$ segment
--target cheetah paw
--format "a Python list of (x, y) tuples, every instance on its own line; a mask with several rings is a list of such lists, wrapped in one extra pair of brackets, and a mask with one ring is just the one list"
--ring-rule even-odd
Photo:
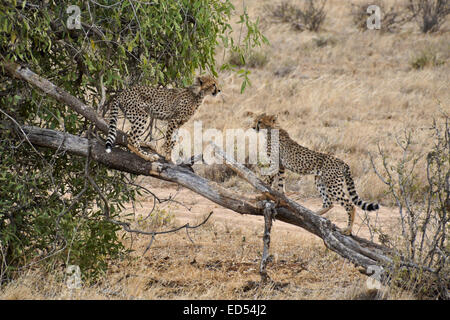
[(172, 162), (172, 160), (171, 153), (169, 154), (165, 154), (164, 159), (168, 162)]
[(352, 230), (351, 228), (347, 228), (343, 230), (342, 229), (342, 234), (349, 236), (351, 235)]
[(144, 155), (138, 154), (140, 157), (147, 161), (153, 162), (159, 160), (159, 156), (155, 154), (153, 155)]
[(156, 142), (149, 142), (145, 141), (147, 142), (141, 142), (141, 146), (147, 148), (148, 148), (156, 152), (157, 150)]
[(144, 153), (138, 149), (134, 146), (132, 145), (128, 145), (128, 148), (134, 153), (145, 160), (148, 161), (152, 162), (158, 160), (159, 158), (160, 157), (156, 154), (151, 155), (146, 153)]

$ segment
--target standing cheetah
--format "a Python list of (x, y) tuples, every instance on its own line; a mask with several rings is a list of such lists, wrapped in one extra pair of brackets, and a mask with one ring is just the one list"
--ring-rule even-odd
[(192, 117), (197, 110), (206, 95), (211, 94), (214, 96), (220, 92), (217, 81), (212, 76), (201, 76), (196, 78), (195, 82), (192, 86), (185, 88), (156, 88), (148, 86), (136, 86), (123, 91), (114, 98), (111, 103), (111, 117), (108, 135), (106, 142), (106, 153), (110, 152), (116, 137), (116, 133), (117, 119), (119, 107), (121, 108), (125, 116), (131, 123), (131, 127), (128, 139), (128, 148), (135, 153), (146, 160), (153, 161), (158, 159), (158, 155), (150, 155), (141, 148), (141, 146), (152, 147), (147, 143), (141, 141), (141, 136), (144, 132), (147, 121), (149, 116), (155, 119), (167, 120), (168, 124), (163, 147), (166, 160), (170, 161), (171, 157), (171, 153), (174, 145), (173, 133)]
[[(298, 144), (290, 138), (287, 132), (276, 125), (276, 116), (263, 114), (254, 117), (253, 129), (257, 131), (263, 129), (267, 129), (267, 153), (270, 158), (272, 149), (271, 132), (272, 129), (279, 129), (279, 134), (278, 145), (274, 145), (273, 151), (278, 153), (279, 161), (279, 170), (275, 174), (263, 176), (261, 180), (270, 185), (273, 183), (274, 177), (278, 175), (278, 189), (281, 193), (284, 188), (284, 181), (283, 176), (285, 168), (290, 170), (299, 174), (314, 174), (316, 187), (320, 193), (323, 200), (323, 208), (317, 214), (323, 215), (333, 207), (333, 201), (339, 202), (345, 209), (349, 217), (347, 228), (343, 230), (344, 235), (351, 235), (355, 212), (354, 204), (358, 206), (364, 210), (371, 211), (379, 209), (378, 203), (369, 203), (364, 201), (357, 195), (349, 166), (341, 160), (332, 156), (310, 150)], [(344, 183), (347, 187), (349, 197), (345, 194)]]

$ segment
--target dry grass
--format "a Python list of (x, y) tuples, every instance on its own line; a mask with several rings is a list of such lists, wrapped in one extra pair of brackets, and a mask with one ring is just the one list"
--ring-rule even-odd
[[(202, 120), (204, 129), (247, 128), (248, 120), (244, 115), (246, 111), (276, 113), (282, 126), (299, 143), (314, 150), (331, 153), (348, 163), (352, 169), (358, 193), (366, 200), (377, 200), (386, 205), (393, 203), (385, 195), (385, 187), (376, 176), (370, 166), (369, 151), (375, 155), (378, 143), (394, 161), (401, 156), (400, 149), (395, 146), (395, 140), (405, 129), (414, 130), (417, 152), (426, 151), (429, 145), (428, 130), (433, 118), (439, 119), (441, 110), (450, 113), (449, 75), (450, 39), (448, 23), (437, 34), (423, 35), (411, 25), (405, 25), (399, 33), (359, 32), (352, 21), (350, 5), (339, 0), (329, 0), (325, 8), (327, 15), (320, 33), (297, 32), (288, 24), (263, 22), (263, 31), (271, 43), (260, 51), (267, 59), (263, 65), (251, 70), (252, 86), (240, 95), (241, 82), (238, 76), (227, 72), (219, 74), (223, 92), (219, 98), (208, 97), (197, 113), (184, 127), (192, 130), (194, 121)], [(281, 285), (256, 289), (248, 286), (249, 282), (259, 280), (257, 271), (262, 245), (262, 220), (254, 217), (243, 217), (227, 211), (225, 218), (213, 220), (191, 234), (196, 244), (191, 244), (184, 232), (159, 237), (145, 257), (141, 257), (148, 240), (144, 238), (134, 241), (133, 247), (136, 251), (126, 260), (112, 262), (105, 279), (96, 285), (73, 291), (67, 289), (59, 274), (45, 274), (38, 270), (32, 270), (0, 292), (0, 299), (132, 299), (136, 298), (153, 299), (338, 299), (376, 298), (401, 299), (414, 297), (406, 293), (392, 290), (375, 296), (365, 289), (365, 277), (359, 274), (351, 264), (325, 248), (321, 240), (298, 229), (275, 223), (271, 251), (276, 258), (269, 266), (270, 276)], [(305, 203), (305, 198), (315, 197), (311, 205), (320, 208), (320, 201), (311, 178), (289, 173), (287, 191), (295, 194), (294, 198)], [(220, 209), (213, 204), (202, 204), (201, 198), (189, 195), (181, 199), (201, 214)], [(414, 68), (412, 62), (420, 52), (432, 52), (442, 64), (425, 63), (423, 68)], [(394, 209), (386, 209), (383, 227), (395, 234), (396, 222)], [(261, 8), (270, 1), (244, 1), (253, 17), (262, 14)], [(346, 217), (340, 208), (327, 217), (344, 225)], [(153, 187), (168, 187), (167, 183), (144, 178), (143, 183)], [(233, 177), (225, 182), (229, 186), (250, 190)], [(242, 8), (241, 2), (236, 0), (236, 8)], [(177, 212), (177, 224), (183, 223)], [(397, 1), (384, 1), (389, 6)], [(222, 52), (218, 49), (218, 58), (222, 59)]]
[[(152, 189), (158, 196), (166, 197), (170, 194), (177, 194), (176, 200), (183, 202), (191, 211), (180, 205), (166, 204), (158, 207), (159, 211), (176, 218), (163, 225), (158, 223), (148, 227), (153, 230), (156, 225), (158, 230), (169, 229), (189, 222), (192, 226), (203, 220), (205, 212), (214, 211), (212, 218), (203, 226), (190, 232), (191, 242), (184, 231), (157, 237), (149, 251), (143, 256), (150, 239), (144, 236), (125, 239), (125, 245), (135, 251), (121, 261), (111, 261), (106, 275), (98, 283), (71, 290), (66, 285), (66, 279), (63, 270), (57, 269), (49, 274), (39, 269), (30, 270), (16, 281), (11, 283), (0, 291), (0, 299), (284, 299), (410, 299), (415, 297), (408, 293), (393, 289), (376, 292), (367, 289), (366, 278), (350, 263), (325, 247), (321, 239), (295, 227), (279, 221), (275, 221), (272, 234), (271, 249), (273, 260), (268, 266), (269, 274), (276, 283), (259, 288), (254, 285), (259, 279), (258, 270), (262, 247), (263, 217), (243, 216), (221, 207), (185, 189), (178, 191), (167, 185)], [(346, 217), (343, 209), (337, 208), (327, 216), (340, 227), (345, 227)], [(136, 208), (136, 216), (145, 217), (152, 206), (149, 198), (142, 197), (142, 205)], [(358, 213), (354, 232), (361, 236), (367, 236), (367, 229), (362, 222), (363, 217)], [(379, 219), (388, 225), (394, 225), (390, 210), (383, 207)], [(322, 203), (316, 199), (303, 203), (316, 211)], [(125, 213), (134, 211), (131, 204)], [(392, 235), (396, 232), (391, 229), (385, 231)], [(145, 178), (142, 183), (150, 182)], [(147, 227), (141, 223), (140, 228)]]
[[(271, 44), (265, 48), (269, 60), (264, 67), (251, 69), (252, 86), (241, 96), (240, 91), (240, 79), (232, 74), (224, 73), (219, 76), (225, 90), (219, 99), (208, 98), (205, 104), (185, 127), (192, 127), (193, 121), (203, 121), (203, 128), (213, 127), (222, 130), (229, 128), (246, 128), (249, 122), (245, 115), (246, 111), (277, 113), (281, 124), (298, 143), (315, 150), (333, 154), (349, 164), (355, 177), (358, 191), (364, 198), (379, 200), (384, 204), (390, 204), (389, 200), (383, 199), (385, 189), (370, 167), (369, 152), (376, 154), (378, 143), (394, 159), (401, 156), (400, 149), (395, 144), (395, 138), (401, 136), (405, 128), (414, 130), (418, 149), (429, 146), (427, 129), (434, 118), (441, 119), (441, 110), (450, 112), (449, 76), (450, 36), (448, 30), (435, 35), (424, 35), (412, 25), (404, 27), (401, 32), (393, 34), (371, 31), (359, 32), (352, 22), (351, 6), (338, 1), (328, 1), (326, 8), (328, 13), (324, 25), (324, 31), (317, 33), (306, 32), (298, 33), (287, 24), (265, 22), (264, 31)], [(264, 1), (259, 5), (254, 1), (247, 1), (251, 14), (261, 14)], [(296, 182), (300, 177), (292, 173), (288, 190), (297, 191)], [(418, 62), (424, 67), (416, 68)], [(397, 1), (386, 1), (390, 5)]]

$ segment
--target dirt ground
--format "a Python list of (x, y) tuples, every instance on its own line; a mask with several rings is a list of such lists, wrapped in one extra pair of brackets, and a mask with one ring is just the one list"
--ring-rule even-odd
[[(170, 209), (175, 216), (179, 224), (200, 222), (208, 212), (214, 211), (210, 221), (216, 225), (238, 225), (242, 228), (255, 228), (263, 230), (264, 226), (264, 218), (250, 215), (243, 215), (222, 207), (207, 199), (185, 188), (173, 186), (165, 188), (151, 189), (161, 198), (172, 198), (185, 205), (170, 204)], [(376, 212), (372, 212), (368, 213), (370, 221), (378, 221), (378, 225), (387, 227), (397, 222), (397, 215), (392, 208), (382, 207)], [(347, 215), (343, 207), (337, 205), (324, 216), (341, 228), (346, 227), (347, 219)], [(361, 210), (357, 210), (353, 234), (363, 237), (370, 238), (370, 233), (368, 228), (362, 220), (367, 219), (365, 214)], [(287, 196), (314, 211), (319, 211), (322, 207), (322, 202), (320, 197), (302, 200), (297, 193), (292, 192), (288, 192)], [(274, 232), (295, 232), (306, 236), (311, 234), (306, 231), (296, 226), (280, 221), (276, 221), (274, 225)], [(147, 210), (153, 206), (153, 200), (146, 202), (142, 202), (142, 207), (136, 207), (137, 214), (145, 215)], [(311, 239), (317, 236), (311, 235)]]
[[(160, 205), (148, 216), (153, 204), (152, 198), (143, 198), (140, 206), (135, 207), (129, 206), (124, 214), (134, 212), (138, 228), (163, 231), (189, 223), (192, 227), (203, 221), (209, 212), (214, 212), (207, 223), (196, 229), (189, 230), (189, 236), (184, 229), (177, 232), (157, 236), (147, 252), (146, 249), (150, 242), (150, 236), (139, 236), (127, 237), (124, 243), (135, 251), (127, 259), (112, 262), (104, 279), (93, 286), (83, 286), (79, 289), (68, 289), (64, 282), (39, 271), (31, 271), (0, 294), (0, 299), (208, 299), (372, 299), (377, 298), (400, 299), (413, 299), (409, 293), (387, 288), (379, 291), (369, 290), (366, 276), (362, 275), (355, 266), (326, 248), (321, 239), (298, 227), (279, 221), (273, 223), (270, 253), (273, 257), (268, 265), (268, 271), (273, 283), (259, 288), (259, 264), (262, 251), (263, 217), (242, 215), (221, 207), (189, 190), (166, 183), (158, 183), (158, 187), (153, 187), (152, 191), (162, 199), (171, 197), (176, 202), (168, 202)], [(395, 209), (381, 207), (378, 213), (371, 213), (371, 221), (388, 233), (395, 234)], [(345, 227), (347, 214), (343, 208), (335, 207), (325, 216), (340, 227)], [(355, 222), (354, 234), (370, 238), (370, 234), (364, 220), (362, 212), (358, 211)], [(319, 198), (300, 200), (292, 192), (289, 196), (312, 210), (317, 210), (322, 206)]]

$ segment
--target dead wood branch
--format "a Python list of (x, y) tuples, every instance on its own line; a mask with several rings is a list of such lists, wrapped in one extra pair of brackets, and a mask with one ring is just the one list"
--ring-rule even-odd
[[(191, 190), (222, 206), (242, 214), (263, 215), (266, 201), (252, 200), (205, 179), (185, 168), (170, 163), (156, 162), (150, 163), (125, 150), (117, 149), (108, 154), (104, 152), (104, 143), (92, 139), (90, 154), (92, 160), (102, 163), (112, 169), (135, 174), (155, 177), (167, 181), (174, 182)], [(393, 263), (390, 257), (391, 250), (380, 245), (355, 236), (350, 237), (341, 234), (337, 227), (328, 220), (303, 207), (275, 191), (263, 185), (253, 173), (239, 164), (233, 163), (231, 166), (243, 177), (248, 176), (248, 181), (260, 191), (274, 199), (276, 203), (287, 205), (277, 208), (276, 219), (301, 227), (323, 239), (326, 246), (340, 255), (365, 269), (372, 265), (382, 265), (387, 267)], [(47, 147), (55, 150), (59, 149), (72, 154), (86, 157), (88, 153), (88, 139), (53, 130), (27, 126), (22, 126), (22, 130), (27, 136), (30, 142), (36, 146)], [(418, 267), (406, 262), (402, 264), (407, 267)], [(230, 159), (224, 154), (226, 160)]]
[(271, 201), (267, 201), (263, 212), (264, 214), (264, 220), (265, 222), (263, 238), (263, 252), (260, 265), (260, 271), (261, 281), (264, 283), (271, 279), (270, 278), (267, 273), (266, 267), (269, 259), (270, 237), (271, 227), (272, 229), (273, 218), (276, 214), (275, 204)]
[[(104, 143), (92, 138), (90, 145), (88, 139), (58, 131), (29, 126), (21, 126), (22, 131), (33, 145), (58, 150), (85, 157), (90, 156), (92, 160), (99, 162), (111, 169), (141, 175), (149, 176), (176, 183), (197, 193), (221, 206), (242, 214), (258, 215), (263, 216), (266, 201), (260, 201), (261, 197), (250, 198), (234, 192), (197, 175), (187, 168), (160, 160), (153, 162), (149, 162), (126, 150), (115, 148), (112, 153), (106, 153)], [(274, 201), (277, 205), (277, 219), (303, 228), (321, 238), (327, 247), (365, 270), (374, 265), (381, 265), (387, 270), (393, 266), (392, 250), (383, 246), (355, 236), (345, 236), (331, 222), (266, 186), (248, 169), (237, 163), (222, 151), (216, 147), (216, 153), (225, 159), (228, 165), (252, 185), (267, 199)], [(57, 100), (82, 115), (96, 126), (98, 130), (107, 133), (108, 127), (106, 123), (93, 109), (55, 85), (26, 68), (13, 63), (4, 62), (0, 65), (10, 76), (19, 78), (40, 89)], [(118, 132), (117, 141), (119, 145), (126, 145), (126, 135), (122, 132)], [(408, 262), (401, 262), (400, 266), (415, 268), (420, 267)]]

